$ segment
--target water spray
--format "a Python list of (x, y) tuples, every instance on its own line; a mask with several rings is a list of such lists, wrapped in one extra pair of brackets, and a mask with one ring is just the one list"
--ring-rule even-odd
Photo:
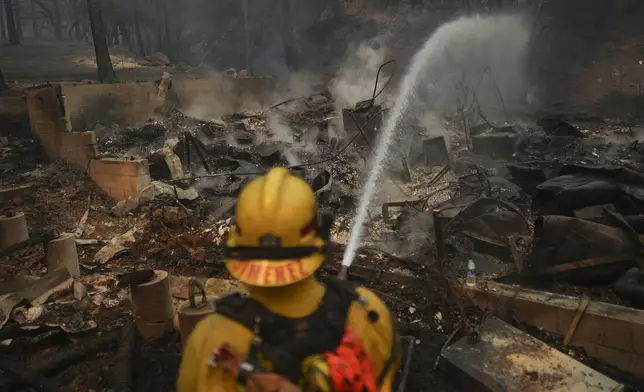
[(400, 119), (408, 106), (409, 100), (413, 93), (415, 85), (417, 80), (427, 67), (430, 59), (429, 56), (436, 48), (437, 44), (432, 36), (418, 53), (414, 57), (409, 71), (405, 76), (402, 83), (402, 88), (397, 97), (392, 111), (386, 122), (385, 126), (379, 140), (372, 163), (372, 167), (359, 203), (358, 212), (351, 231), (349, 240), (343, 256), (342, 266), (345, 274), (352, 263), (363, 235), (363, 226), (368, 214), (368, 208), (374, 194), (377, 182), (381, 173), (383, 162), (389, 151), (389, 146)]
[[(392, 110), (381, 133), (367, 180), (360, 198), (356, 217), (352, 227), (348, 243), (343, 256), (341, 276), (345, 276), (352, 263), (362, 239), (364, 226), (368, 213), (368, 209), (373, 198), (383, 166), (384, 161), (388, 154), (394, 133), (398, 126), (402, 117), (406, 113), (417, 84), (425, 76), (444, 71), (459, 65), (449, 62), (440, 64), (448, 45), (460, 44), (454, 37), (464, 37), (463, 42), (470, 42), (473, 38), (483, 42), (490, 41), (502, 31), (503, 25), (523, 29), (520, 19), (513, 17), (506, 17), (502, 19), (494, 17), (473, 16), (475, 17), (464, 17), (442, 25), (431, 35), (418, 52), (414, 56), (408, 71), (403, 79)], [(520, 30), (519, 34), (511, 35), (513, 47), (525, 48), (529, 37), (528, 33), (523, 34), (524, 30)], [(460, 47), (455, 47), (456, 54), (462, 54), (462, 61), (467, 64), (468, 52), (464, 51), (459, 52)], [(482, 28), (490, 30), (494, 33), (481, 36), (480, 32)], [(502, 48), (498, 51), (502, 53), (507, 48)]]

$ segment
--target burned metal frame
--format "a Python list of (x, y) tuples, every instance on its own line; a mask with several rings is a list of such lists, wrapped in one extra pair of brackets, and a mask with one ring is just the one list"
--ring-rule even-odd
[(185, 142), (186, 164), (189, 166), (191, 162), (191, 150), (190, 146), (192, 145), (202, 164), (207, 173), (210, 174), (212, 173), (205, 157), (204, 150), (203, 152), (202, 148), (194, 137), (190, 132), (183, 132), (184, 142)]

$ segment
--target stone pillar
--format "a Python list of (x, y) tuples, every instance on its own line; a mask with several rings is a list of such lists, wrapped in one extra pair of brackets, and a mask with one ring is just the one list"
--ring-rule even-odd
[(135, 322), (141, 336), (145, 339), (155, 339), (160, 337), (173, 329), (173, 320), (175, 312), (170, 286), (169, 274), (165, 271), (161, 270), (156, 270), (154, 279), (149, 282), (131, 287), (131, 293), (132, 302), (135, 307)]
[(3, 251), (13, 245), (20, 243), (29, 239), (29, 234), (25, 215), (21, 212), (11, 216), (0, 216), (0, 251)]
[(62, 233), (59, 237), (47, 243), (45, 251), (45, 258), (48, 269), (48, 274), (62, 268), (67, 268), (71, 276), (74, 278), (80, 277), (80, 270), (76, 244), (74, 234), (68, 233)]

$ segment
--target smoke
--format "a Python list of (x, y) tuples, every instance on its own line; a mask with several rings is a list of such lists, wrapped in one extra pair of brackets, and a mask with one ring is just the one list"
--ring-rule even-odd
[(324, 79), (319, 75), (309, 72), (301, 71), (303, 72), (293, 72), (284, 77), (277, 87), (274, 93), (274, 100), (277, 101), (313, 95), (322, 92), (324, 85)]
[[(477, 104), (489, 118), (498, 113), (504, 113), (504, 109), (525, 104), (529, 89), (524, 67), (530, 40), (530, 25), (524, 16), (504, 14), (464, 17), (441, 26), (431, 38), (431, 51), (427, 53), (426, 63), (413, 83), (412, 95), (408, 100), (400, 121), (396, 123), (398, 140), (390, 146), (390, 151), (400, 151), (417, 144), (420, 137), (445, 135), (449, 137), (445, 122), (440, 119), (457, 111), (470, 110)], [(429, 216), (420, 216), (418, 221), (409, 215), (403, 227), (396, 228), (409, 234), (419, 231), (426, 233), (431, 228)], [(406, 253), (413, 253), (425, 242), (410, 239), (388, 245)], [(376, 201), (381, 202), (382, 198), (396, 192), (378, 185)], [(420, 136), (416, 129), (418, 124), (425, 129)], [(409, 85), (401, 86), (403, 91), (409, 91)], [(351, 259), (345, 254), (344, 262)], [(345, 87), (344, 91), (353, 91)], [(405, 81), (410, 77), (406, 74)], [(407, 196), (405, 200), (413, 199)]]
[(277, 142), (293, 143), (294, 141), (293, 131), (280, 117), (272, 113), (268, 115), (266, 124), (271, 133), (269, 140)]
[(306, 129), (297, 132), (278, 116), (274, 114), (269, 114), (267, 120), (267, 127), (269, 134), (264, 141), (269, 142), (274, 142), (283, 144), (283, 154), (290, 166), (297, 165), (302, 163), (299, 157), (305, 154), (313, 157), (317, 157), (319, 153), (317, 142), (320, 131), (319, 127), (315, 126), (311, 126)]
[(428, 112), (419, 116), (418, 121), (419, 125), (425, 130), (425, 136), (432, 137), (437, 137), (443, 135), (447, 132), (447, 129), (445, 120), (439, 117), (436, 113), (432, 112)]
[(212, 121), (230, 113), (241, 112), (254, 112), (262, 110), (265, 91), (261, 88), (252, 88), (252, 83), (244, 83), (242, 76), (231, 77), (212, 71), (205, 77), (198, 80), (183, 79), (173, 81), (173, 89), (169, 91), (176, 96), (176, 103), (185, 115), (204, 121)]
[(373, 94), (374, 85), (379, 67), (386, 61), (386, 49), (384, 46), (385, 37), (382, 36), (368, 43), (361, 43), (357, 47), (351, 46), (348, 51), (344, 64), (337, 75), (330, 83), (330, 90), (338, 107), (343, 108), (353, 107), (358, 102), (371, 98)]
[(416, 117), (422, 116), (430, 108), (435, 112), (445, 114), (471, 104), (476, 99), (485, 113), (501, 112), (505, 108), (517, 107), (524, 104), (533, 91), (526, 78), (525, 63), (529, 49), (531, 26), (527, 17), (516, 14), (502, 14), (498, 15), (480, 15), (458, 19), (458, 29), (452, 29), (449, 34), (443, 34), (442, 50), (432, 59), (431, 74), (427, 74), (419, 84), (415, 96), (415, 105), (409, 113)]

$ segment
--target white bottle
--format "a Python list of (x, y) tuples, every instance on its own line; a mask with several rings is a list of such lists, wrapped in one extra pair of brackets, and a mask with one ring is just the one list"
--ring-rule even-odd
[(467, 267), (466, 284), (467, 286), (472, 287), (476, 286), (476, 267), (474, 261), (470, 259)]

